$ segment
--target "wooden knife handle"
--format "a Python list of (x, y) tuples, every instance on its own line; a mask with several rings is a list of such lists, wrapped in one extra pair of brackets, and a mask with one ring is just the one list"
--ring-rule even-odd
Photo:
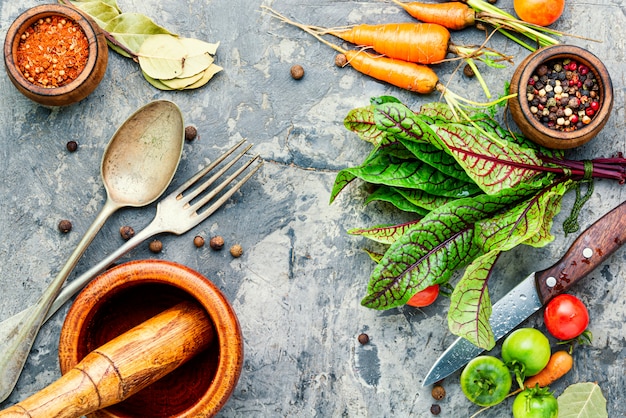
[(544, 305), (553, 297), (568, 290), (572, 286), (592, 271), (602, 263), (626, 241), (626, 201), (603, 216), (581, 234), (573, 243), (566, 253), (555, 265), (535, 274), (539, 295)]
[(208, 314), (196, 302), (183, 302), (159, 314), (107, 343), (88, 354), (80, 363), (54, 383), (21, 402), (1, 412), (0, 417), (58, 418), (63, 417), (79, 417), (122, 401), (164, 376), (209, 346), (214, 337), (214, 330)]

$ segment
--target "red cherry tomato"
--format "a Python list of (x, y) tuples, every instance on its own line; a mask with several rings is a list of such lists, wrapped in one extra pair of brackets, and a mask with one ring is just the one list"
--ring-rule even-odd
[(556, 338), (562, 340), (568, 340), (576, 338), (586, 330), (589, 322), (589, 316), (588, 311), (582, 301), (575, 296), (568, 294), (561, 294), (552, 299), (547, 305), (544, 311), (544, 321), (548, 331)]
[(514, 0), (514, 8), (516, 13), (520, 19), (526, 22), (541, 26), (547, 26), (553, 23), (562, 15), (564, 8), (565, 0)]
[(429, 305), (433, 303), (437, 299), (439, 292), (439, 284), (434, 285), (430, 286), (412, 296), (410, 300), (406, 304), (413, 307), (424, 307)]

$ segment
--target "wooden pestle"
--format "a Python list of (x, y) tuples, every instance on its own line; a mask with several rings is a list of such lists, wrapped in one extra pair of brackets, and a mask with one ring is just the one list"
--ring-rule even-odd
[(76, 366), (56, 381), (28, 398), (0, 412), (0, 418), (16, 417), (43, 418), (79, 417), (120, 402), (164, 376), (209, 346), (214, 338), (214, 330), (209, 316), (201, 306), (194, 302), (182, 302), (146, 321), (91, 352)]

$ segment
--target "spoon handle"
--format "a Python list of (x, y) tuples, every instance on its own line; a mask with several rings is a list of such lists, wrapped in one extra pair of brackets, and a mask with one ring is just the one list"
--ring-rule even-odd
[(78, 364), (59, 379), (39, 392), (0, 413), (0, 418), (70, 418), (79, 417), (122, 401), (169, 373), (208, 347), (214, 339), (214, 331), (210, 318), (203, 308), (195, 302), (187, 301), (179, 304), (146, 321), (91, 352)]
[(64, 282), (100, 229), (106, 220), (119, 207), (107, 197), (107, 201), (61, 270), (48, 286), (37, 302), (20, 315), (19, 320), (15, 321), (8, 320), (0, 323), (0, 336), (5, 337), (0, 342), (0, 402), (6, 399), (12, 391), (20, 375), (38, 332), (41, 326), (45, 321), (48, 311), (56, 297), (59, 293)]

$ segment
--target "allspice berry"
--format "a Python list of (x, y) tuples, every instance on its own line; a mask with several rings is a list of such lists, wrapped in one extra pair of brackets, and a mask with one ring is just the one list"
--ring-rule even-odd
[(440, 385), (434, 385), (431, 392), (432, 397), (437, 400), (441, 400), (445, 397), (446, 393), (445, 389)]
[(193, 141), (197, 136), (197, 131), (196, 127), (192, 126), (186, 126), (185, 129), (185, 140), (188, 141)]
[(71, 221), (67, 220), (61, 220), (58, 224), (58, 228), (60, 232), (65, 233), (67, 233), (71, 231), (72, 227), (72, 225)]
[(198, 235), (199, 236), (195, 236), (193, 241), (194, 245), (198, 248), (203, 247), (205, 243), (205, 241), (203, 237)]
[(358, 340), (361, 345), (364, 345), (368, 343), (369, 341), (369, 337), (366, 333), (362, 333), (358, 336)]
[(293, 65), (291, 68), (291, 75), (293, 79), (298, 80), (302, 79), (304, 75), (304, 70), (302, 66), (298, 65)]
[(440, 405), (436, 404), (433, 404), (430, 409), (431, 414), (435, 415), (439, 415), (441, 413), (441, 409)]
[(220, 236), (215, 236), (210, 239), (210, 240), (209, 244), (212, 249), (217, 250), (221, 250), (224, 245), (224, 239)]
[(154, 253), (160, 253), (162, 250), (163, 246), (161, 241), (159, 240), (153, 240), (149, 245), (149, 250)]
[(343, 54), (337, 54), (335, 57), (335, 65), (342, 68), (347, 65), (347, 57)]
[(463, 73), (466, 77), (471, 78), (475, 77), (475, 73), (472, 67), (468, 64), (466, 64), (463, 69)]
[(76, 151), (78, 147), (78, 143), (75, 141), (71, 140), (67, 142), (66, 147), (69, 152), (74, 152)]
[(236, 244), (230, 248), (230, 252), (232, 256), (236, 258), (240, 257), (243, 253), (243, 250), (241, 246), (242, 245)]
[(131, 238), (135, 235), (135, 231), (134, 230), (131, 226), (126, 225), (121, 227), (120, 228), (120, 233), (121, 237), (125, 240), (129, 240)]

